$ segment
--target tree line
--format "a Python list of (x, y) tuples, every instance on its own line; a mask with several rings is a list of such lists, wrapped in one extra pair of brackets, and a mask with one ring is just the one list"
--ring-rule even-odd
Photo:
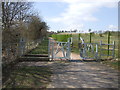
[(39, 17), (38, 14), (32, 11), (33, 3), (29, 2), (2, 2), (2, 30), (3, 28), (2, 35), (2, 41), (3, 45), (5, 43), (15, 43), (20, 41), (20, 38), (24, 38), (29, 41), (39, 39), (45, 36), (46, 36), (47, 32), (47, 31), (49, 28), (46, 22), (42, 20), (43, 19)]

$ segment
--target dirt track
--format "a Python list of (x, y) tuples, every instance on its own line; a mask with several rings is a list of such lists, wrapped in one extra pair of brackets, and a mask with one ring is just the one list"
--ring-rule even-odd
[[(84, 62), (81, 60), (77, 60), (75, 59), (80, 59), (79, 55), (74, 53), (71, 54), (72, 57), (71, 57), (73, 61), (68, 60), (66, 61), (58, 61), (42, 62), (31, 62), (33, 63), (26, 62), (22, 62), (21, 65), (36, 66), (45, 66), (50, 67), (51, 71), (52, 69), (53, 74), (51, 78), (52, 83), (51, 81), (47, 88), (118, 88), (118, 81), (119, 83), (118, 76), (118, 71), (111, 68), (107, 66), (97, 62)], [(57, 55), (61, 55), (62, 52), (59, 52), (61, 53)]]

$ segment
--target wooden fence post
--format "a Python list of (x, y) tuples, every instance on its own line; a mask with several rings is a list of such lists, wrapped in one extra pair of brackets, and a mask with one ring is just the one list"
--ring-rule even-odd
[[(111, 44), (110, 43), (110, 30), (108, 33), (108, 44)], [(109, 55), (109, 45), (108, 46), (108, 57)]]
[(90, 31), (90, 44), (91, 42), (91, 37), (92, 33)]
[(89, 29), (90, 35), (90, 44), (91, 42), (91, 36), (92, 32), (91, 34), (91, 29)]
[(80, 34), (79, 32), (78, 39), (80, 42)]

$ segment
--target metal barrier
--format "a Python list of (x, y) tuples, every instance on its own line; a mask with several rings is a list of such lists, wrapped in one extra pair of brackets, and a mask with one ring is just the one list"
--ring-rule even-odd
[(96, 59), (97, 61), (98, 57), (98, 44), (96, 43), (79, 43), (80, 53), (80, 57), (83, 59)]
[[(79, 43), (80, 53), (80, 57), (83, 59), (96, 59), (94, 60), (102, 59), (102, 56), (112, 56), (114, 59), (115, 55), (115, 41), (113, 41), (113, 44), (103, 44), (101, 40), (100, 44), (96, 43), (83, 43), (85, 42)], [(106, 50), (108, 51), (112, 51), (112, 54), (108, 55), (101, 52)], [(109, 46), (108, 45), (113, 47), (110, 49), (103, 49), (106, 48), (102, 46), (105, 46), (105, 45)]]
[(60, 42), (56, 41), (53, 39), (49, 39), (49, 48), (48, 53), (50, 60), (59, 59), (70, 59), (71, 48), (70, 45), (71, 43), (68, 39), (68, 42)]
[[(96, 61), (103, 58), (101, 57), (103, 56), (112, 56), (114, 59), (115, 53), (115, 41), (113, 41), (113, 44), (103, 44), (101, 40), (100, 44), (96, 43), (85, 43), (83, 39), (80, 37), (80, 40), (83, 42), (79, 43), (78, 44), (80, 51), (80, 55), (81, 59), (85, 59), (83, 60), (89, 59), (96, 60)], [(71, 49), (71, 44), (73, 43), (73, 39), (71, 38), (69, 38), (67, 42), (61, 42), (55, 41), (55, 40), (51, 38), (52, 39), (49, 39), (48, 53), (50, 60), (57, 59), (70, 59)], [(112, 55), (110, 54), (111, 55), (107, 55), (101, 52), (104, 50), (112, 51)], [(103, 47), (104, 45), (111, 46), (113, 47), (110, 49), (103, 49), (106, 47)]]
[[(112, 44), (105, 44), (101, 42), (103, 41), (100, 41), (100, 58), (103, 56), (112, 56), (114, 59), (115, 55), (115, 42), (114, 40)], [(110, 55), (106, 54), (108, 55), (105, 54), (102, 54), (102, 51), (106, 51), (107, 50), (108, 52), (111, 51), (113, 53)], [(112, 48), (111, 49), (105, 49), (102, 47), (106, 45), (107, 46), (112, 46)]]

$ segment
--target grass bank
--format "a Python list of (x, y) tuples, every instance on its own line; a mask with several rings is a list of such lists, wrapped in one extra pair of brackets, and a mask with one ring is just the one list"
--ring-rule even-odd
[(38, 47), (31, 51), (29, 54), (48, 54), (48, 38), (45, 38), (38, 46)]
[(50, 81), (50, 77), (52, 74), (52, 73), (49, 67), (32, 66), (27, 66), (23, 67), (19, 67), (18, 69), (13, 70), (13, 71), (10, 76), (10, 78), (6, 83), (4, 86), (6, 88), (46, 88), (46, 87)]

